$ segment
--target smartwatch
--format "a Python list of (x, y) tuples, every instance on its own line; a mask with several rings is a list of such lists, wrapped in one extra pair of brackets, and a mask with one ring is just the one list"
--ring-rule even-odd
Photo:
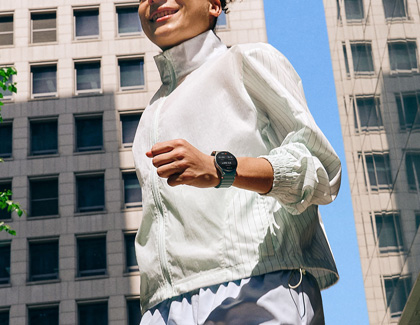
[(215, 157), (215, 161), (214, 159), (215, 166), (221, 175), (221, 179), (219, 184), (214, 187), (219, 188), (226, 188), (230, 187), (233, 183), (235, 179), (237, 166), (237, 161), (236, 157), (232, 154), (226, 151), (213, 151), (211, 155)]

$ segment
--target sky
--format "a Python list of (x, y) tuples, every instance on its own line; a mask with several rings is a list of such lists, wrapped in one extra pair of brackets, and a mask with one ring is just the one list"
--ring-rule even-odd
[(336, 200), (332, 204), (320, 207), (322, 217), (326, 231), (338, 268), (340, 279), (336, 285), (322, 292), (326, 325), (357, 325), (369, 324), (364, 288), (351, 199), (340, 123), (326, 26), (324, 9), (322, 0), (264, 0), (268, 41), (288, 58), (300, 76), (302, 80), (308, 105), (317, 123), (328, 139), (341, 159), (343, 167), (343, 176), (340, 192)]

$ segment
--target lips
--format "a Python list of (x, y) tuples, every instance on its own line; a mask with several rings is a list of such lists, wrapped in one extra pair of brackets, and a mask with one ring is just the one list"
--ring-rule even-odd
[(177, 9), (161, 8), (152, 13), (149, 19), (150, 21), (155, 22), (161, 19), (161, 18), (168, 17), (174, 14), (179, 11)]

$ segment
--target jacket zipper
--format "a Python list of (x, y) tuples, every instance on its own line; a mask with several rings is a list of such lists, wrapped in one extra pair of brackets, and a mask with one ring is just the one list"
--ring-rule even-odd
[[(158, 189), (158, 176), (156, 172), (152, 172), (152, 192), (156, 206), (158, 210), (157, 220), (158, 222), (158, 252), (159, 256), (160, 264), (165, 281), (172, 287), (172, 280), (170, 275), (168, 263), (166, 255), (165, 234), (165, 227), (164, 212), (162, 200), (161, 196)], [(160, 111), (165, 101), (165, 98), (159, 105), (156, 110), (154, 114), (153, 126), (152, 133), (152, 145), (158, 143), (158, 120)]]

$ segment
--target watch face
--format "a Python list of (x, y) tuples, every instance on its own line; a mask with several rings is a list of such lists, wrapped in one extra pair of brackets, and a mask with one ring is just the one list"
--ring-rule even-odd
[(219, 166), (226, 172), (230, 172), (237, 169), (237, 161), (235, 157), (235, 156), (228, 152), (224, 151), (217, 153), (216, 157), (216, 161)]

